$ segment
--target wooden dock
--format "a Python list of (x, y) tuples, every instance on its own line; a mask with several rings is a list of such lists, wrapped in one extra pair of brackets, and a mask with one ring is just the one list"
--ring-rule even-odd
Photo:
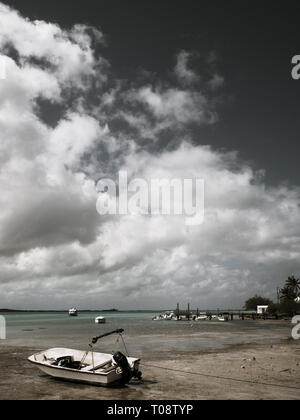
[(267, 313), (259, 314), (255, 311), (235, 310), (227, 310), (223, 309), (213, 310), (201, 310), (199, 309), (195, 310), (191, 310), (189, 303), (187, 310), (180, 310), (180, 306), (181, 305), (177, 304), (177, 308), (173, 311), (178, 318), (179, 316), (184, 317), (189, 320), (193, 318), (194, 316), (205, 315), (209, 318), (209, 317), (217, 315), (223, 315), (227, 316), (230, 321), (237, 320), (254, 320), (252, 321), (259, 320), (277, 320), (281, 318), (277, 315), (272, 315)]

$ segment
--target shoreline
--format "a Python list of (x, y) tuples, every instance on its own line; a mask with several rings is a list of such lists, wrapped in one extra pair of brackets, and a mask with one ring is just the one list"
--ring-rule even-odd
[(90, 399), (107, 400), (226, 400), (262, 399), (271, 400), (298, 400), (300, 395), (300, 343), (291, 339), (286, 339), (277, 344), (239, 344), (229, 345), (222, 349), (203, 349), (199, 351), (159, 352), (143, 352), (141, 366), (143, 374), (143, 383), (134, 382), (124, 388), (108, 389), (58, 381), (45, 376), (34, 366), (27, 362), (27, 357), (45, 348), (0, 346), (0, 364), (2, 372), (0, 379), (0, 400), (86, 400)]

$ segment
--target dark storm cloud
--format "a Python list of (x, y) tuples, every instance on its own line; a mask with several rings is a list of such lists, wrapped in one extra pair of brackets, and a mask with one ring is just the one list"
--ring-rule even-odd
[[(41, 10), (36, 2), (28, 2), (31, 11), (29, 20), (0, 3), (0, 47), (8, 70), (7, 79), (0, 81), (1, 214), (0, 219), (1, 281), (1, 306), (47, 306), (58, 307), (68, 299), (87, 307), (102, 304), (125, 307), (154, 305), (172, 306), (179, 296), (198, 305), (219, 306), (239, 306), (248, 295), (263, 290), (270, 298), (283, 277), (298, 270), (300, 235), (299, 188), (286, 185), (268, 186), (262, 170), (277, 152), (270, 146), (268, 156), (262, 152), (261, 133), (256, 134), (266, 115), (251, 114), (256, 97), (256, 109), (269, 109), (271, 101), (267, 94), (265, 103), (261, 98), (270, 88), (269, 84), (260, 96), (243, 73), (247, 52), (240, 48), (246, 34), (242, 32), (241, 41), (234, 43), (230, 31), (237, 30), (235, 18), (228, 19), (228, 5), (221, 10), (192, 7), (178, 22), (170, 19), (182, 11), (177, 2), (172, 10), (163, 5), (158, 20), (161, 33), (152, 25), (142, 23), (158, 9), (149, 3), (140, 18), (141, 8), (134, 1), (136, 16), (121, 8), (127, 26), (118, 25), (119, 16), (108, 17), (109, 4), (102, 1), (97, 17), (93, 16), (93, 10), (80, 9), (85, 17), (78, 18), (80, 2), (72, 3), (72, 15), (63, 16), (61, 9), (53, 10), (50, 3)], [(129, 175), (147, 180), (154, 178), (203, 178), (206, 183), (206, 207), (205, 224), (192, 229), (185, 226), (183, 217), (120, 217), (101, 218), (96, 211), (97, 192), (94, 183), (101, 177), (111, 176), (114, 180), (121, 169), (128, 171)], [(248, 153), (250, 133), (238, 120), (245, 121), (245, 114), (252, 129), (254, 154)], [(211, 34), (218, 38), (225, 35), (219, 49), (215, 47)], [(224, 21), (221, 27), (215, 24), (207, 33), (211, 20)], [(241, 156), (250, 159), (259, 156), (255, 165), (248, 164)], [(21, 60), (7, 52), (8, 42)], [(41, 19), (44, 12), (44, 21), (36, 22), (31, 17), (37, 13)], [(253, 34), (250, 51), (256, 43), (257, 35)], [(288, 120), (286, 109), (282, 116), (284, 126)], [(278, 138), (276, 119), (272, 132)], [(243, 107), (247, 93), (250, 107)], [(259, 14), (256, 22), (259, 28), (262, 22)], [(223, 148), (241, 151), (227, 153)], [(236, 97), (230, 102), (229, 92)], [(234, 59), (230, 48), (238, 54)], [(106, 37), (106, 25), (111, 25)], [(285, 136), (280, 141), (289, 144)], [(214, 20), (209, 14), (215, 10)], [(59, 20), (60, 24), (46, 23)], [(86, 20), (88, 25), (77, 25)]]

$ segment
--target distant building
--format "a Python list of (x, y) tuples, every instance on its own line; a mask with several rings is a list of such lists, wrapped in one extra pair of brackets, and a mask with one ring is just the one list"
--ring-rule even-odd
[(257, 314), (263, 314), (267, 312), (269, 306), (257, 306)]

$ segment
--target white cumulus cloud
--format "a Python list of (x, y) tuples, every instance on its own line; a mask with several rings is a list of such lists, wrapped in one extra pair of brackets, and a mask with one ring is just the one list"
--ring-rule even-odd
[[(240, 160), (238, 153), (217, 151), (208, 146), (195, 145), (197, 131), (191, 131), (191, 125), (215, 124), (219, 119), (213, 103), (214, 90), (222, 86), (224, 79), (214, 71), (210, 72), (210, 90), (203, 92), (197, 84), (201, 78), (191, 67), (189, 54), (184, 51), (179, 54), (175, 70), (179, 84), (155, 80), (146, 83), (109, 80), (109, 62), (95, 53), (92, 40), (104, 44), (102, 31), (80, 24), (67, 31), (55, 24), (27, 19), (14, 10), (0, 3), (0, 48), (7, 70), (7, 78), (0, 81), (0, 207), (0, 307), (62, 308), (70, 302), (83, 307), (115, 306), (124, 308), (173, 306), (179, 300), (189, 301), (198, 306), (240, 306), (249, 295), (259, 292), (271, 296), (289, 273), (299, 273), (300, 245), (300, 188), (281, 185), (270, 187), (264, 181), (263, 172), (256, 172)], [(126, 170), (130, 178), (141, 178), (150, 182), (152, 178), (179, 179), (202, 178), (205, 182), (205, 218), (203, 226), (186, 227), (185, 216), (130, 216), (102, 217), (96, 212), (97, 193), (94, 182), (100, 177), (117, 177), (117, 170)], [(47, 124), (42, 103), (56, 108), (58, 116), (53, 125)]]

